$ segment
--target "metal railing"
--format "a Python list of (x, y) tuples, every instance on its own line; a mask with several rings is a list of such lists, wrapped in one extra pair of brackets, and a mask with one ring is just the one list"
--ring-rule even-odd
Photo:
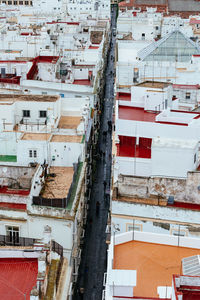
[(79, 179), (82, 163), (76, 163), (78, 164), (74, 164), (74, 172), (71, 184), (66, 198), (45, 198), (41, 196), (33, 196), (32, 203), (34, 205), (51, 207), (58, 208), (67, 208), (67, 206), (69, 202), (71, 203), (75, 195), (77, 186)]
[(63, 248), (60, 244), (53, 240), (51, 246), (52, 251), (57, 253), (58, 254), (62, 257), (63, 257)]
[(35, 205), (42, 206), (46, 206), (58, 208), (66, 208), (67, 206), (67, 198), (45, 198), (41, 196), (33, 196), (32, 204)]
[(31, 238), (21, 237), (17, 237), (5, 235), (0, 235), (0, 246), (33, 246), (35, 241), (35, 239)]

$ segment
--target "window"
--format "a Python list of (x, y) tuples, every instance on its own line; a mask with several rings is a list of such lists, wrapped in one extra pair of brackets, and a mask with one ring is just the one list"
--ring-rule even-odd
[[(19, 1), (19, 5), (23, 5), (23, 1)], [(26, 90), (25, 89), (25, 91), (26, 91)], [(27, 91), (28, 91), (28, 90), (27, 89)]]
[(142, 231), (142, 224), (134, 224), (134, 225), (130, 223), (127, 223), (126, 226), (126, 231), (134, 231), (132, 230), (137, 231)]
[(25, 5), (29, 5), (29, 1), (25, 1)]
[(15, 226), (6, 226), (6, 234), (7, 240), (6, 242), (12, 245), (18, 245), (19, 243), (19, 227)]
[(157, 30), (159, 30), (159, 27), (157, 26), (154, 28)]
[(29, 150), (29, 157), (32, 158), (33, 156), (32, 150)]
[(23, 117), (30, 117), (30, 110), (23, 110)]
[(145, 33), (142, 33), (142, 40), (145, 40)]
[(187, 92), (186, 93), (186, 99), (190, 99), (191, 93)]
[(194, 165), (196, 162), (196, 153), (194, 156)]
[(46, 118), (47, 116), (47, 111), (39, 111), (39, 117), (42, 118)]
[(168, 105), (168, 101), (169, 100), (165, 99), (165, 109), (167, 109)]
[(12, 5), (12, 1), (8, 1), (8, 5)]
[(138, 81), (139, 73), (139, 69), (138, 68), (134, 68), (133, 71), (133, 83), (137, 83)]
[(29, 157), (32, 158), (32, 157), (37, 158), (37, 150), (31, 150), (33, 149), (29, 150)]
[(180, 229), (176, 228), (178, 229), (172, 228), (171, 230), (171, 234), (175, 236), (188, 236), (188, 230), (186, 229)]
[(14, 1), (14, 5), (17, 5), (17, 1)]
[(43, 90), (42, 95), (47, 95), (47, 92), (44, 92)]

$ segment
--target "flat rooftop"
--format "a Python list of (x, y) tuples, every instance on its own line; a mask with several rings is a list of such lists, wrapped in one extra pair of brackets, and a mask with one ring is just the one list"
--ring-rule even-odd
[(119, 119), (136, 121), (147, 122), (154, 122), (164, 124), (174, 125), (187, 126), (191, 121), (196, 119), (200, 119), (200, 114), (197, 112), (191, 112), (183, 111), (171, 110), (166, 116), (166, 112), (163, 111), (161, 112), (145, 111), (144, 108), (134, 107), (129, 106), (119, 105), (118, 109), (118, 113)]
[(37, 169), (37, 165), (36, 167), (29, 167), (9, 166), (0, 166), (0, 193), (13, 194), (29, 195), (29, 191), (28, 191), (31, 187), (31, 182), (34, 175)]
[(168, 7), (169, 11), (184, 12), (196, 12), (194, 13), (200, 12), (200, 2), (195, 0), (168, 0)]
[(135, 86), (143, 87), (156, 88), (158, 88), (162, 89), (170, 85), (172, 85), (171, 83), (161, 82), (146, 81), (141, 83), (140, 83)]
[(135, 0), (134, 3), (134, 4), (139, 6), (140, 5), (167, 5), (167, 0)]
[(137, 121), (154, 122), (155, 122), (156, 115), (159, 113), (157, 113), (144, 111), (144, 109), (142, 108), (132, 107), (124, 106), (120, 105), (119, 108), (119, 119), (132, 120)]
[(14, 102), (19, 101), (27, 101), (44, 102), (55, 102), (61, 97), (57, 96), (39, 95), (23, 95), (5, 94), (1, 94), (0, 97), (0, 101), (10, 101)]
[(59, 199), (66, 198), (68, 194), (68, 192), (72, 182), (74, 172), (73, 167), (51, 167), (50, 170), (50, 174), (54, 174), (54, 177), (49, 177), (45, 182), (45, 186), (43, 194), (42, 192), (42, 197), (51, 199), (52, 198), (57, 198)]
[(58, 142), (73, 143), (81, 143), (82, 140), (82, 136), (78, 136), (64, 135), (53, 135), (50, 142)]
[(61, 116), (58, 126), (58, 128), (67, 129), (76, 129), (80, 123), (81, 121), (81, 117), (69, 116)]
[(49, 139), (51, 135), (52, 134), (40, 133), (24, 133), (22, 137), (21, 136), (21, 140), (28, 140), (41, 141), (45, 141), (49, 140)]
[(157, 290), (157, 286), (171, 286), (172, 278), (172, 274), (181, 274), (181, 262), (182, 258), (200, 254), (200, 250), (196, 249), (173, 246), (158, 244), (148, 243), (136, 241), (132, 241), (126, 243), (115, 246), (114, 269), (131, 270), (137, 270), (137, 285), (134, 289), (134, 296), (141, 297), (158, 297)]
[(36, 284), (38, 271), (38, 264), (37, 259), (33, 258), (30, 259), (26, 258), (1, 258), (0, 261), (1, 268), (0, 269), (1, 282), (0, 287), (0, 299), (13, 300), (13, 299), (18, 300), (24, 299), (25, 295), (27, 296), (27, 300), (31, 298), (29, 296), (32, 289)]

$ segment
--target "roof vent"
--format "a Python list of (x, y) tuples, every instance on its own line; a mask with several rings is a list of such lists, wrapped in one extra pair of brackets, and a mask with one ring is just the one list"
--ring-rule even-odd
[(182, 269), (183, 275), (198, 276), (200, 276), (200, 262), (199, 260), (200, 256), (198, 255), (194, 255), (196, 256), (187, 257), (182, 259)]

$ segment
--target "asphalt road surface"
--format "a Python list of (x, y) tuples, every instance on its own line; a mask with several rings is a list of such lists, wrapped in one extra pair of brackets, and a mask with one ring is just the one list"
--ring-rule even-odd
[(106, 227), (109, 208), (109, 202), (110, 184), (111, 170), (112, 132), (111, 127), (112, 115), (113, 111), (114, 89), (114, 76), (115, 36), (113, 35), (116, 25), (116, 8), (114, 8), (112, 13), (111, 22), (111, 36), (110, 49), (108, 52), (108, 57), (106, 71), (105, 95), (103, 101), (103, 108), (101, 116), (101, 120), (98, 144), (98, 151), (99, 153), (96, 165), (96, 170), (91, 189), (91, 197), (87, 220), (85, 239), (81, 259), (78, 278), (73, 298), (75, 300), (102, 300), (103, 280), (104, 272), (106, 271), (107, 261)]

